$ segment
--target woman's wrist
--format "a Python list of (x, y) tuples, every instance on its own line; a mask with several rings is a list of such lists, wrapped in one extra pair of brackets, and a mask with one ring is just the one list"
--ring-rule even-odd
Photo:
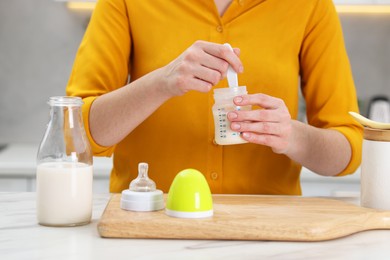
[(290, 146), (285, 155), (307, 168), (323, 176), (330, 176), (335, 175), (342, 171), (347, 165), (351, 156), (351, 149), (348, 140), (342, 134), (335, 130), (318, 128), (301, 122), (296, 120), (292, 120), (292, 139)]
[(164, 102), (178, 95), (173, 89), (172, 83), (171, 83), (166, 75), (165, 71), (165, 67), (163, 67), (155, 70), (147, 74), (138, 80), (142, 80), (142, 85), (147, 86), (148, 86), (149, 90), (149, 94), (154, 95), (157, 97), (161, 98)]

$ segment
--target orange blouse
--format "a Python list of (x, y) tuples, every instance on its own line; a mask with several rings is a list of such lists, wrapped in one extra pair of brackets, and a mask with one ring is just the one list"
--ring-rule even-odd
[[(128, 188), (129, 182), (137, 176), (137, 166), (139, 162), (149, 162), (150, 176), (157, 184), (157, 188), (167, 192), (173, 179), (178, 172), (186, 168), (199, 169), (205, 176), (213, 193), (282, 194), (301, 194), (300, 181), (301, 166), (284, 155), (276, 154), (268, 147), (252, 144), (222, 146), (214, 144), (214, 126), (212, 113), (213, 97), (211, 93), (190, 92), (183, 96), (173, 98), (168, 101), (116, 146), (102, 147), (92, 139), (89, 129), (89, 112), (92, 103), (97, 96), (125, 86), (129, 77), (133, 81), (152, 71), (169, 63), (198, 39), (219, 43), (229, 42), (233, 46), (241, 49), (241, 59), (244, 65), (244, 73), (239, 75), (239, 83), (246, 86), (249, 93), (264, 93), (284, 99), (293, 119), (298, 117), (299, 87), (306, 101), (308, 123), (317, 127), (337, 130), (346, 136), (352, 148), (352, 158), (348, 166), (339, 175), (353, 173), (360, 164), (361, 156), (362, 128), (348, 115), (347, 111), (358, 111), (356, 94), (339, 20), (331, 0), (296, 0), (292, 1), (274, 0), (234, 0), (221, 18), (212, 0), (183, 1), (151, 0), (99, 0), (77, 54), (67, 89), (67, 94), (82, 97), (84, 101), (83, 112), (85, 127), (95, 156), (113, 156), (114, 164), (110, 180), (110, 192), (119, 192)], [(216, 87), (226, 87), (228, 83), (224, 79)]]

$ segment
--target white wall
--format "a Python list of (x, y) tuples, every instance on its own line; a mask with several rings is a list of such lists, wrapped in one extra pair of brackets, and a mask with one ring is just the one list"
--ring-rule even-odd
[(375, 95), (384, 94), (390, 99), (390, 14), (384, 15), (364, 14), (366, 15), (344, 14), (340, 15), (347, 49), (352, 67), (353, 72), (358, 95), (363, 101), (368, 101), (368, 99)]
[(65, 88), (71, 69), (75, 54), (89, 19), (89, 13), (75, 13), (68, 10), (64, 3), (60, 3), (49, 0), (0, 0), (0, 143), (19, 142), (39, 143), (45, 129), (48, 118), (49, 107), (46, 103), (50, 96), (65, 94)]

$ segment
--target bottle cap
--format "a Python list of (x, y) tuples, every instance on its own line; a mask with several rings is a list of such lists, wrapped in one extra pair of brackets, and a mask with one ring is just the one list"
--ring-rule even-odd
[(153, 211), (160, 210), (164, 208), (164, 204), (163, 193), (161, 190), (157, 190), (149, 192), (140, 192), (128, 190), (122, 191), (122, 196), (120, 204), (120, 207), (125, 210), (136, 211)]

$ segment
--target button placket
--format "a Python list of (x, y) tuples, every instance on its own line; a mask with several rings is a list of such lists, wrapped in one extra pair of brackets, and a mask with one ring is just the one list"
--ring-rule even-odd
[[(210, 109), (208, 115), (209, 127), (208, 131), (209, 137), (207, 152), (207, 170), (206, 177), (208, 181), (212, 193), (222, 193), (222, 166), (223, 146), (216, 144), (214, 138), (215, 138), (214, 119), (212, 112), (212, 107), (214, 103), (214, 99), (212, 93), (209, 96), (209, 105)], [(223, 23), (220, 19), (214, 21), (210, 28), (210, 36), (209, 40), (212, 42), (221, 43), (225, 42), (225, 32)]]

